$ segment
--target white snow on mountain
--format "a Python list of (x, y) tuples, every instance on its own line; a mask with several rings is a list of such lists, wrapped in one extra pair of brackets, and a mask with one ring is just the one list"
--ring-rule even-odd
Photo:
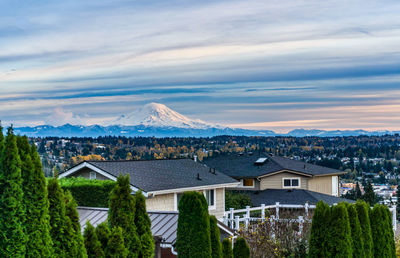
[(215, 124), (208, 123), (198, 119), (191, 119), (171, 109), (163, 104), (153, 102), (145, 105), (137, 110), (129, 114), (120, 116), (119, 118), (109, 124), (117, 125), (132, 126), (140, 125), (158, 127), (169, 127), (186, 128), (197, 129), (218, 128), (222, 127)]

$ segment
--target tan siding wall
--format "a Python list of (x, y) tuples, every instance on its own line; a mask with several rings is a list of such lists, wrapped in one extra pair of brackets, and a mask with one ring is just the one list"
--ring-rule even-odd
[(146, 206), (147, 210), (152, 211), (174, 211), (174, 193), (170, 194), (157, 195), (151, 198), (146, 199)]
[(284, 172), (265, 177), (262, 178), (260, 182), (260, 190), (271, 189), (283, 189), (283, 183), (282, 179), (285, 178), (292, 178), (296, 177), (300, 178), (300, 189), (308, 189), (308, 178), (303, 176), (287, 172)]
[[(67, 177), (83, 177), (89, 179), (90, 177), (90, 173), (92, 170), (88, 168), (84, 168), (79, 171)], [(101, 180), (110, 180), (110, 179), (98, 173), (96, 173), (96, 179)]]
[(330, 195), (332, 195), (332, 176), (318, 176), (320, 177), (315, 177), (309, 180), (309, 190)]
[(214, 210), (210, 210), (209, 213), (216, 216), (218, 218), (222, 218), (224, 214), (225, 208), (225, 195), (224, 188), (217, 188), (216, 191), (216, 209)]

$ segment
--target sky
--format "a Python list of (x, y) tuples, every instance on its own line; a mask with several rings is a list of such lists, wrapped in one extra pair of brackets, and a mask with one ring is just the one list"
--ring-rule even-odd
[(281, 133), (296, 128), (390, 130), (400, 130), (400, 0), (379, 0), (329, 1), (312, 0), (214, 1), (160, 1), (88, 0), (82, 1), (0, 0), (0, 118), (4, 124), (12, 123), (17, 126), (49, 124), (58, 125), (68, 122), (74, 124), (106, 124), (122, 114), (127, 114), (149, 102), (161, 103), (187, 116), (214, 123), (244, 128), (274, 130)]

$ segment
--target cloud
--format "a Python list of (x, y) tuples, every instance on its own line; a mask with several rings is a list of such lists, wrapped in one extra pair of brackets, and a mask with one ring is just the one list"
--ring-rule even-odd
[(85, 125), (84, 119), (70, 111), (67, 111), (60, 107), (54, 109), (51, 113), (45, 120), (46, 124), (51, 125), (58, 126), (63, 125), (69, 123), (69, 124), (78, 125)]

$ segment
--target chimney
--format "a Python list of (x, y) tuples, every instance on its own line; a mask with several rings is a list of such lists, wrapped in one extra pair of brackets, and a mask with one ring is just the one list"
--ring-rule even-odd
[(209, 173), (212, 173), (212, 168), (210, 166), (209, 171)]
[(201, 174), (197, 173), (197, 180), (201, 180), (200, 175)]
[(213, 174), (216, 175), (216, 169), (214, 167), (213, 172)]
[(197, 155), (194, 155), (194, 162), (197, 162)]
[(304, 169), (306, 169), (306, 165), (304, 163)]

